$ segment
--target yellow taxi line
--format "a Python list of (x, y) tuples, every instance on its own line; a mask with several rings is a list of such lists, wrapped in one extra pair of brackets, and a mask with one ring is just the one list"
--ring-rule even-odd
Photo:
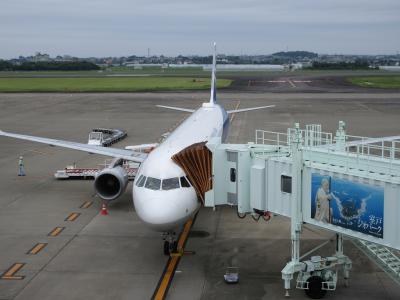
[(168, 261), (161, 278), (152, 298), (154, 300), (162, 300), (166, 297), (168, 290), (173, 278), (175, 271), (184, 251), (184, 247), (188, 239), (190, 230), (194, 223), (196, 216), (192, 219), (190, 219), (186, 222), (178, 240), (177, 249), (178, 252), (177, 255), (171, 255)]
[(87, 201), (83, 203), (80, 207), (81, 208), (86, 209), (90, 207), (93, 203), (92, 201)]
[[(234, 119), (236, 114), (234, 112), (231, 116), (230, 121), (230, 123), (231, 125)], [(236, 111), (239, 107), (240, 103), (240, 102), (239, 100), (235, 108)]]
[(46, 247), (47, 243), (38, 243), (30, 250), (29, 250), (27, 254), (30, 254), (35, 255), (41, 251), (42, 249)]
[(20, 280), (24, 278), (24, 276), (13, 276), (26, 264), (24, 263), (15, 263), (6, 271), (1, 275), (0, 279), (11, 280)]
[(69, 221), (71, 222), (76, 220), (80, 215), (80, 213), (74, 213), (76, 212), (72, 213), (65, 219), (65, 221)]
[(65, 228), (66, 227), (57, 227), (53, 229), (48, 235), (54, 237), (59, 235)]

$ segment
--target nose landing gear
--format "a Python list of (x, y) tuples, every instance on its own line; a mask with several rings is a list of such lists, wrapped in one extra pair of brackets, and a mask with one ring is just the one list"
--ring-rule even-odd
[(176, 253), (177, 251), (177, 246), (178, 244), (176, 238), (176, 233), (174, 232), (165, 232), (167, 233), (163, 233), (163, 237), (164, 241), (163, 250), (164, 255), (168, 256), (172, 253)]

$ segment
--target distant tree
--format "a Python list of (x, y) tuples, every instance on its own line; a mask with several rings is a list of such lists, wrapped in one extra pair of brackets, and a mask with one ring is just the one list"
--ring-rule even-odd
[(365, 60), (358, 59), (353, 62), (334, 62), (336, 63), (328, 62), (313, 62), (312, 66), (307, 69), (312, 69), (333, 70), (354, 70), (365, 69), (369, 69), (369, 62)]
[(0, 71), (12, 71), (13, 69), (13, 65), (7, 61), (3, 60), (0, 60)]
[(94, 70), (99, 70), (100, 68), (99, 66), (93, 63), (85, 61), (74, 61), (58, 62), (60, 61), (54, 62), (24, 62), (19, 65), (13, 65), (6, 61), (5, 60), (3, 64), (0, 60), (0, 70), (25, 71), (71, 71)]
[(273, 53), (272, 56), (277, 57), (295, 59), (299, 59), (306, 58), (310, 59), (317, 58), (319, 54), (315, 53), (306, 51), (288, 51), (286, 52), (281, 52)]

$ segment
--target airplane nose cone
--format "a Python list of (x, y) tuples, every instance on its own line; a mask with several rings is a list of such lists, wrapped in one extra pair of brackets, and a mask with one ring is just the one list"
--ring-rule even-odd
[(145, 199), (147, 200), (142, 202), (141, 207), (138, 212), (140, 217), (142, 218), (144, 222), (155, 225), (160, 224), (165, 224), (169, 223), (175, 219), (174, 217), (178, 214), (179, 208), (174, 201), (169, 201), (168, 204), (158, 198)]
[(134, 193), (134, 203), (137, 214), (144, 222), (154, 229), (161, 231), (166, 231), (171, 230), (183, 224), (186, 220), (192, 216), (199, 206), (195, 192), (185, 191), (181, 189), (174, 191), (162, 191), (142, 192)]

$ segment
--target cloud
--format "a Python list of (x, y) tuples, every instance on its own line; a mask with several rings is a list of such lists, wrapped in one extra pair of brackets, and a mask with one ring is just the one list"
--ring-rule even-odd
[(218, 40), (220, 50), (229, 53), (269, 53), (287, 48), (311, 50), (328, 53), (392, 53), (400, 49), (400, 40), (391, 37), (400, 36), (400, 0), (384, 0), (380, 1), (360, 0), (347, 1), (343, 0), (330, 1), (311, 0), (295, 1), (290, 0), (272, 1), (260, 0), (240, 1), (236, 0), (202, 1), (176, 0), (119, 0), (109, 1), (89, 0), (83, 1), (67, 0), (3, 0), (0, 15), (0, 57), (14, 57), (20, 54), (31, 54), (36, 51), (45, 51), (53, 55), (65, 53), (80, 56), (99, 56), (114, 55), (145, 54), (147, 47), (151, 47), (153, 53), (172, 55), (180, 53), (192, 53), (205, 54), (210, 52), (210, 45), (213, 40)]

